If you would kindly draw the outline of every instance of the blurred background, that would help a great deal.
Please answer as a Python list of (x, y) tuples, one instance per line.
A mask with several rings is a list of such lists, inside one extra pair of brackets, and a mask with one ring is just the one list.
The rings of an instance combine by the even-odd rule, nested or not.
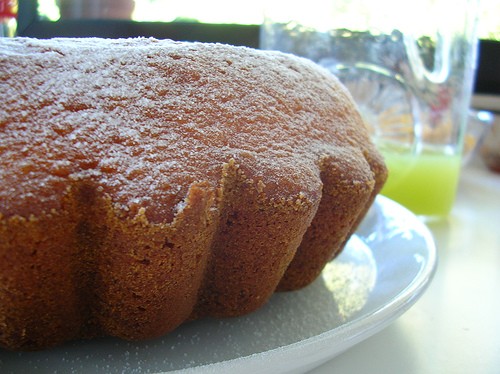
[[(259, 46), (259, 27), (263, 19), (263, 11), (266, 0), (255, 0), (248, 2), (240, 2), (232, 0), (185, 0), (181, 1), (165, 0), (20, 0), (18, 6), (17, 35), (44, 38), (59, 36), (81, 36), (120, 37), (149, 36), (178, 40), (216, 42), (255, 47)], [(500, 2), (496, 0), (482, 0), (482, 7), (479, 24), (480, 47), (473, 106), (479, 109), (500, 110)], [(384, 7), (383, 0), (379, 0), (380, 7)], [(337, 2), (349, 2), (349, 0), (337, 0)], [(415, 18), (415, 22), (423, 22)]]

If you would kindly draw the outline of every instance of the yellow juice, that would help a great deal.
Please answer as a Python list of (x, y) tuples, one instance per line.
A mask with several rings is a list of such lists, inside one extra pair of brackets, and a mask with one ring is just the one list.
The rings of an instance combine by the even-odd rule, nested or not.
[(460, 155), (450, 155), (439, 153), (428, 153), (424, 152), (417, 155), (400, 154), (384, 152), (385, 161), (389, 170), (389, 177), (381, 193), (386, 196), (396, 201), (418, 215), (431, 216), (444, 216), (449, 213), (454, 202), (461, 163)]

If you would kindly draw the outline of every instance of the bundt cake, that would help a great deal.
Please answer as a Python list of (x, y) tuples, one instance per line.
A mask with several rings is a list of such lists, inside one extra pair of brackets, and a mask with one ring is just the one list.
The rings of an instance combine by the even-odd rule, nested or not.
[(16, 350), (42, 349), (74, 339), (109, 335), (132, 340), (150, 338), (169, 332), (185, 321), (209, 316), (226, 317), (249, 313), (264, 304), (275, 290), (294, 290), (309, 284), (318, 276), (326, 262), (338, 254), (381, 188), (386, 178), (386, 170), (348, 93), (332, 75), (306, 60), (286, 54), (218, 44), (186, 43), (148, 39), (58, 39), (0, 38), (0, 311), (0, 347)]

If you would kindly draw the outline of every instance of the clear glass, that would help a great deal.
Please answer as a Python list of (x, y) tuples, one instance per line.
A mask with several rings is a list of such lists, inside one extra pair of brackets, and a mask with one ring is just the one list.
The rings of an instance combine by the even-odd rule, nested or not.
[(306, 3), (292, 3), (278, 0), (269, 2), (261, 30), (261, 48), (285, 51), (309, 58), (326, 68), (338, 77), (351, 92), (378, 147), (385, 157), (390, 175), (382, 193), (406, 206), (419, 216), (447, 216), (453, 204), (461, 163), (461, 155), (476, 64), (477, 37), (476, 33), (478, 6), (477, 0), (424, 0), (417, 2), (386, 0), (374, 2), (370, 0), (313, 0)]

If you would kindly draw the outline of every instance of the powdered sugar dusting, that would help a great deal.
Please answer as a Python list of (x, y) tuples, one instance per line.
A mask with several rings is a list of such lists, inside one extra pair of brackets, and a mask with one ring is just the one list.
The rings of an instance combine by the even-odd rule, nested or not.
[(189, 185), (206, 180), (216, 189), (219, 182), (223, 165), (233, 158), (251, 178), (262, 181), (269, 193), (285, 196), (302, 191), (305, 195), (317, 190), (319, 184), (317, 159), (325, 150), (333, 153), (338, 146), (368, 143), (357, 129), (358, 119), (352, 117), (352, 104), (336, 81), (311, 63), (283, 54), (222, 45), (165, 41), (150, 39), (110, 40), (96, 39), (58, 39), (47, 41), (20, 38), (0, 40), (0, 147), (2, 188), (0, 192), (0, 212), (7, 216), (16, 212), (26, 215), (57, 207), (71, 182), (84, 179), (94, 184), (126, 212), (142, 205), (152, 220), (161, 220), (182, 210)]

